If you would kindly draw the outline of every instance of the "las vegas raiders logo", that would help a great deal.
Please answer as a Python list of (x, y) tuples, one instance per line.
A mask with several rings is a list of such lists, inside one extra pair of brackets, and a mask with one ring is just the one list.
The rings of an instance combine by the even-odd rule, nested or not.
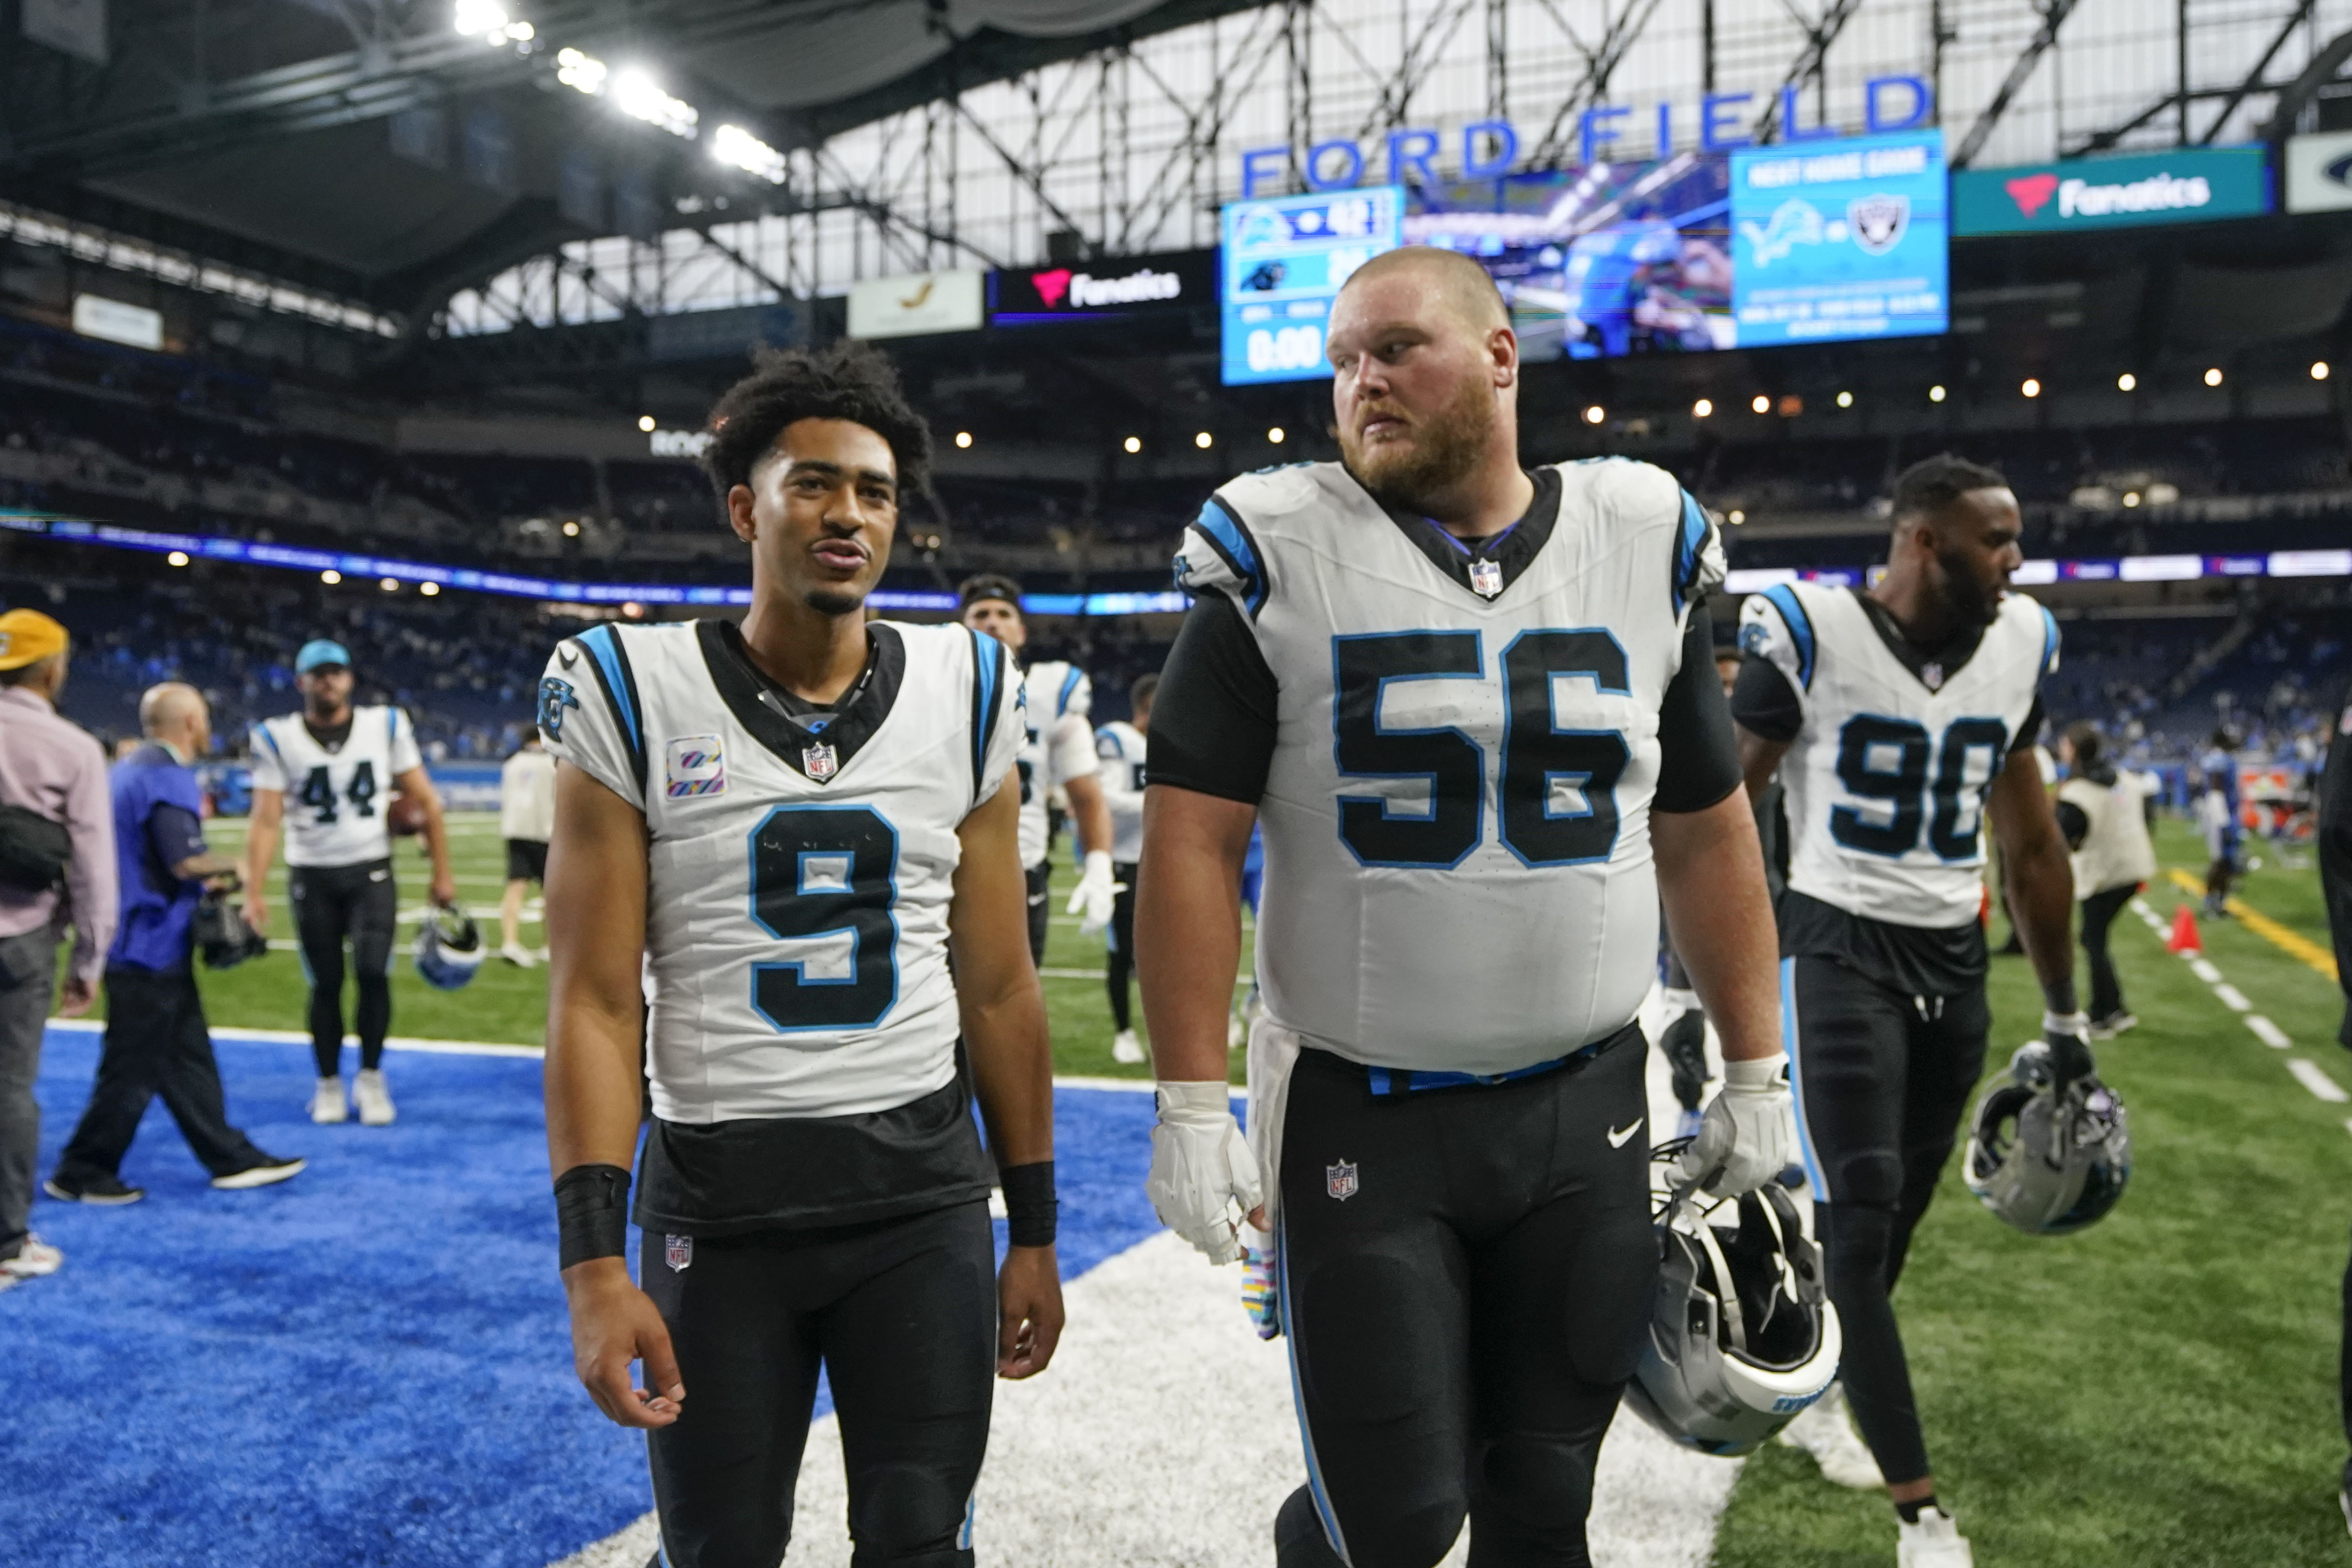
[(1359, 1167), (1356, 1163), (1342, 1161), (1327, 1166), (1327, 1192), (1335, 1200), (1344, 1201), (1356, 1194), (1360, 1189)]
[(1848, 205), (1848, 220), (1854, 242), (1870, 256), (1884, 256), (1899, 244), (1907, 229), (1910, 204), (1907, 196), (1875, 194), (1854, 199)]

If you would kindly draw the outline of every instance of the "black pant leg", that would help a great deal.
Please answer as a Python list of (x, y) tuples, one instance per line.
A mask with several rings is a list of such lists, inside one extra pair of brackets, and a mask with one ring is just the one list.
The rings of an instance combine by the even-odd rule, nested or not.
[(1115, 897), (1106, 968), (1108, 1000), (1116, 1030), (1124, 1032), (1131, 1028), (1130, 984), (1134, 960), (1135, 888), (1138, 867), (1133, 863), (1114, 863), (1114, 879), (1125, 886)]
[(2128, 885), (2100, 892), (2081, 902), (2080, 941), (2087, 956), (2091, 980), (2089, 1015), (2095, 1022), (2123, 1010), (2125, 1006), (2110, 950), (2113, 922), (2137, 890)]
[(290, 867), (289, 890), (301, 959), (310, 985), (307, 1020), (312, 1041), (317, 1075), (322, 1078), (339, 1076), (343, 1025), (341, 999), (344, 979), (345, 891), (333, 868)]
[(353, 888), (349, 920), (357, 995), (353, 1028), (360, 1040), (361, 1067), (372, 1071), (380, 1065), (392, 1015), (390, 966), (397, 923), (397, 888), (388, 863), (368, 870)]
[(218, 1176), (251, 1167), (262, 1156), (245, 1134), (228, 1123), (220, 1075), (198, 986), (191, 971), (168, 977), (178, 996), (171, 1035), (159, 1041), (157, 1088), (194, 1156), (211, 1176)]
[(2339, 1042), (2352, 1048), (2352, 821), (2340, 824), (2324, 820), (2318, 837), (2318, 858), (2321, 885), (2338, 969), (2339, 984), (2347, 995), (2347, 1009), (2339, 1030)]
[(685, 1268), (672, 1269), (661, 1232), (643, 1232), (642, 1284), (667, 1324), (688, 1396), (677, 1423), (648, 1432), (648, 1456), (667, 1568), (777, 1568), (792, 1531), (793, 1493), (817, 1385), (819, 1354), (812, 1311), (827, 1292), (824, 1249), (782, 1232), (691, 1240)]
[(1886, 1286), (1890, 1293), (1898, 1281), (1916, 1228), (1932, 1202), (1978, 1082), (1982, 1078), (1991, 1020), (1988, 996), (1981, 989), (1930, 999), (1931, 1017), (1912, 1031), (1903, 1127), (1904, 1176), (1885, 1270)]
[[(968, 1568), (973, 1563), (971, 1499), (985, 1452), (992, 1402), (998, 1316), (992, 1235), (984, 1203), (971, 1203), (896, 1222), (871, 1238), (869, 1273), (815, 1317), (816, 1330), (839, 1421), (845, 1464), (853, 1568)], [(1005, 1540), (999, 1550), (1017, 1555), (1020, 1543)]]
[(97, 1176), (116, 1176), (158, 1086), (158, 1064), (176, 1027), (173, 994), (159, 976), (126, 968), (109, 968), (104, 977), (108, 1015), (98, 1070), (87, 1106), (55, 1169), (60, 1183), (71, 1187)]
[(1028, 934), (1034, 966), (1042, 967), (1048, 930), (1051, 858), (1046, 860), (1026, 871)]

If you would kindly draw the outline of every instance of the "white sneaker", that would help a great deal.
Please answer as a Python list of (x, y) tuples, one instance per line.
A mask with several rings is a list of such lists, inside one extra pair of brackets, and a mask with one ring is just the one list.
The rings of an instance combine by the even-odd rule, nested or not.
[(390, 1125), (395, 1120), (395, 1110), (382, 1071), (378, 1070), (362, 1070), (356, 1076), (353, 1092), (362, 1124), (370, 1126)]
[(339, 1076), (319, 1078), (310, 1107), (310, 1120), (319, 1124), (341, 1124), (347, 1119), (348, 1110), (342, 1082)]
[(1229, 1014), (1226, 1041), (1228, 1051), (1241, 1047), (1246, 1040), (1246, 1026), (1239, 1011)]
[(1813, 1455), (1823, 1478), (1838, 1485), (1857, 1489), (1878, 1489), (1885, 1485), (1882, 1473), (1867, 1448), (1853, 1428), (1842, 1385), (1833, 1384), (1826, 1394), (1778, 1434), (1777, 1441)]
[(1969, 1542), (1959, 1534), (1953, 1518), (1937, 1507), (1923, 1508), (1916, 1523), (1898, 1522), (1898, 1568), (1973, 1568), (1973, 1555)]
[(63, 1263), (63, 1254), (58, 1249), (43, 1241), (36, 1235), (27, 1234), (16, 1257), (0, 1261), (0, 1291), (27, 1280), (54, 1274)]
[(506, 961), (518, 967), (528, 968), (533, 967), (539, 961), (533, 952), (519, 944), (509, 944), (502, 947), (501, 956)]
[(1115, 1037), (1112, 1049), (1113, 1060), (1118, 1063), (1128, 1065), (1142, 1064), (1147, 1059), (1147, 1054), (1135, 1031), (1131, 1029), (1118, 1031)]

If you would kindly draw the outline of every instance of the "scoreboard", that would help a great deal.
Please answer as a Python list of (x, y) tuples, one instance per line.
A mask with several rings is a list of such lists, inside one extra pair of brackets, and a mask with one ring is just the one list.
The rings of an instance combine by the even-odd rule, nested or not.
[(1404, 191), (1392, 184), (1239, 203), (1225, 206), (1220, 255), (1223, 382), (1231, 385), (1318, 379), (1332, 373), (1325, 356), (1325, 329), (1332, 300), (1349, 275), (1373, 256), (1401, 245)]

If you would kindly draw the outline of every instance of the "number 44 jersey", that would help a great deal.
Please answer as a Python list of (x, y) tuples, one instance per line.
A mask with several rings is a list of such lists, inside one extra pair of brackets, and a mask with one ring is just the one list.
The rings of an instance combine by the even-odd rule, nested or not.
[(413, 725), (397, 706), (368, 706), (352, 708), (348, 736), (331, 750), (312, 735), (299, 712), (262, 722), (253, 731), (253, 788), (284, 792), (285, 859), (290, 867), (340, 867), (384, 859), (392, 853), (384, 810), (396, 778), (423, 763)]
[(548, 748), (644, 812), (649, 841), (646, 948), (651, 986), (648, 1074), (655, 1113), (666, 1123), (702, 1125), (743, 1118), (841, 1117), (896, 1109), (951, 1081), (960, 1016), (948, 965), (948, 919), (964, 819), (1004, 782), (1024, 741), (1017, 673), (996, 641), (960, 627), (869, 622), (869, 666), (836, 708), (818, 709), (787, 697), (751, 664), (733, 625), (713, 621), (648, 626), (603, 626), (558, 645), (540, 688), (539, 725)]

